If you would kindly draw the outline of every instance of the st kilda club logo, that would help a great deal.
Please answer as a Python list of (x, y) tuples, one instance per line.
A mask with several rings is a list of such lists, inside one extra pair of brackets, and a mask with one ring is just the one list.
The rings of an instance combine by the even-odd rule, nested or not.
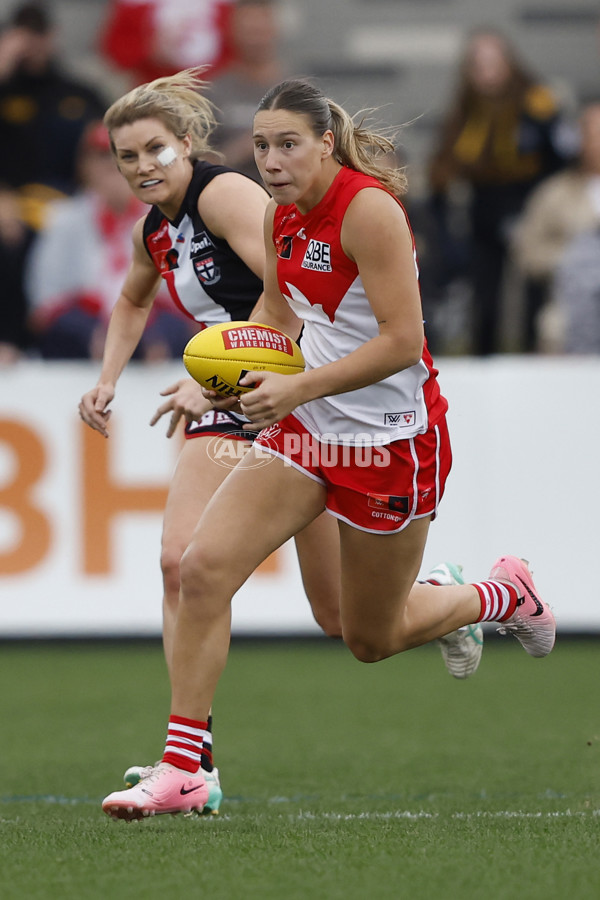
[(219, 281), (221, 276), (220, 269), (216, 264), (213, 256), (209, 256), (201, 259), (194, 259), (193, 263), (197, 278), (204, 285), (212, 285)]

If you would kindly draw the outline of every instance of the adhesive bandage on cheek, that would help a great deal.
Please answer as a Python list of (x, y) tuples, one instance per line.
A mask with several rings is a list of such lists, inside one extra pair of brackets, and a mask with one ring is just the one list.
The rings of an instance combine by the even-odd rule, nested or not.
[(156, 159), (159, 164), (164, 167), (171, 165), (177, 158), (177, 154), (172, 146), (167, 146), (157, 154)]

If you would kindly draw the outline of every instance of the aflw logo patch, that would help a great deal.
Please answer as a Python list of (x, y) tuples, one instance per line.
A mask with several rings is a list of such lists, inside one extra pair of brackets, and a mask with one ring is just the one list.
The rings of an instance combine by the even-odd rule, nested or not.
[(385, 424), (388, 425), (402, 427), (408, 427), (414, 425), (416, 420), (416, 416), (415, 411), (404, 411), (406, 412), (390, 413), (385, 413), (384, 418)]
[(324, 272), (331, 272), (332, 270), (330, 255), (330, 244), (311, 239), (308, 245), (301, 267), (312, 270)]

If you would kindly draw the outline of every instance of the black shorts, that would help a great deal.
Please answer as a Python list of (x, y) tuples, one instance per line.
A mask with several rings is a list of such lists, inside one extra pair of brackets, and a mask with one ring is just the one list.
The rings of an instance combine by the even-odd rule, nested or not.
[(203, 436), (226, 436), (232, 439), (252, 441), (257, 437), (258, 431), (244, 431), (242, 427), (245, 422), (233, 414), (222, 410), (211, 409), (203, 415), (201, 419), (192, 421), (185, 425), (185, 439)]

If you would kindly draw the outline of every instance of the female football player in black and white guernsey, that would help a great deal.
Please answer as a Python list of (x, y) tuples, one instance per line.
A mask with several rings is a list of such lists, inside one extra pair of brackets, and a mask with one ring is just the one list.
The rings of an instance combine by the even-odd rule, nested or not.
[[(85, 422), (106, 437), (117, 381), (139, 342), (160, 284), (163, 278), (174, 303), (202, 328), (223, 321), (257, 318), (256, 309), (260, 303), (265, 256), (262, 225), (269, 196), (251, 179), (226, 167), (202, 159), (210, 154), (208, 139), (215, 124), (213, 107), (202, 93), (204, 86), (197, 71), (189, 71), (137, 87), (114, 103), (104, 116), (115, 158), (134, 195), (152, 206), (148, 214), (137, 223), (133, 235), (133, 255), (130, 269), (111, 316), (98, 383), (80, 399), (80, 415)], [(253, 437), (242, 430), (243, 418), (212, 408), (196, 382), (185, 377), (162, 392), (168, 398), (158, 409), (151, 424), (171, 413), (167, 434), (171, 438), (181, 420), (185, 420), (185, 440), (169, 489), (164, 516), (161, 556), (163, 579), (163, 639), (167, 665), (170, 671), (173, 635), (179, 596), (179, 562), (205, 505), (229, 472), (222, 459), (239, 460), (240, 441), (248, 448)], [(329, 636), (339, 636), (339, 542), (334, 524), (326, 514), (295, 538), (303, 582), (317, 622)], [(212, 736), (210, 723), (202, 756), (202, 768), (209, 771), (210, 796), (207, 808), (216, 813), (221, 799), (217, 772), (212, 767)], [(229, 451), (215, 441), (216, 436), (233, 443)]]

